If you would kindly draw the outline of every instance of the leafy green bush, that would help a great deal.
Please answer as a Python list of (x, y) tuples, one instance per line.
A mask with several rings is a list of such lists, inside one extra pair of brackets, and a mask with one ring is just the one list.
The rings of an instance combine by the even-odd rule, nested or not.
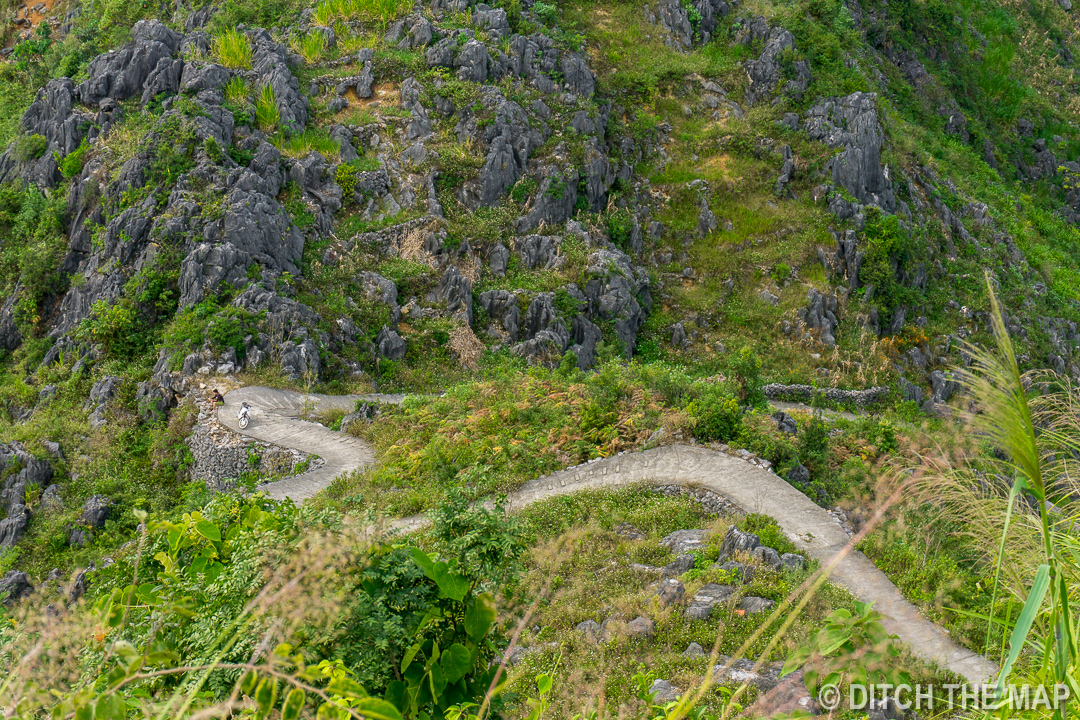
[(706, 442), (729, 442), (738, 436), (742, 420), (742, 411), (738, 401), (720, 388), (709, 388), (687, 406), (687, 410), (695, 420), (693, 431), (696, 438)]
[(824, 470), (827, 461), (829, 448), (828, 426), (819, 412), (815, 412), (810, 420), (798, 435), (798, 454), (800, 461), (816, 474)]
[(182, 310), (175, 315), (173, 320), (165, 330), (163, 340), (165, 347), (191, 351), (199, 347), (207, 340), (215, 351), (221, 351), (228, 347), (233, 347), (241, 358), (245, 350), (244, 337), (255, 331), (257, 318), (246, 310), (230, 305), (222, 306), (216, 298), (208, 297), (196, 305)]
[(623, 208), (613, 210), (607, 214), (607, 226), (611, 242), (623, 250), (629, 250), (633, 218), (629, 210)]
[(762, 359), (749, 347), (742, 347), (734, 356), (731, 362), (732, 370), (739, 385), (739, 400), (747, 405), (756, 406), (764, 402), (765, 398), (762, 392), (763, 383), (760, 372), (762, 365)]
[(48, 145), (47, 139), (43, 135), (37, 134), (32, 135), (20, 135), (15, 140), (13, 154), (16, 160), (20, 162), (27, 162), (38, 159), (46, 152)]
[(774, 519), (769, 516), (756, 513), (750, 513), (740, 519), (737, 525), (743, 531), (752, 533), (758, 536), (763, 545), (773, 548), (779, 553), (796, 553), (798, 548), (788, 539)]
[(80, 175), (87, 159), (86, 156), (90, 146), (84, 138), (77, 149), (69, 153), (60, 160), (58, 164), (61, 172), (65, 180), (70, 180)]

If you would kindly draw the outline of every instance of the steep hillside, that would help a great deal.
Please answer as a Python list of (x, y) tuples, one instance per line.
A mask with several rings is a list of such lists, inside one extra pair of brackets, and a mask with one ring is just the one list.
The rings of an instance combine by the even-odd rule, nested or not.
[[(200, 0), (195, 4), (68, 0), (31, 5), (0, 1), (0, 432), (0, 567), (19, 592), (120, 558), (154, 519), (178, 522), (204, 510), (223, 528), (241, 511), (288, 547), (304, 530), (378, 512), (398, 517), (512, 491), (535, 477), (599, 457), (676, 442), (711, 443), (755, 456), (820, 505), (860, 526), (871, 517), (881, 471), (936, 447), (960, 454), (979, 445), (952, 420), (974, 406), (950, 373), (974, 362), (967, 344), (990, 341), (992, 287), (1023, 370), (1054, 370), (1058, 381), (1080, 380), (1080, 101), (1073, 67), (1080, 29), (1070, 1), (649, 0), (501, 0), (492, 5), (463, 0)], [(209, 394), (243, 384), (328, 393), (407, 393), (403, 404), (300, 416), (371, 442), (378, 464), (339, 478), (302, 510), (237, 495), (322, 462), (292, 448), (254, 442), (219, 425)], [(987, 640), (977, 615), (1011, 605), (989, 593), (986, 552), (906, 508), (861, 545), (913, 602), (975, 651)], [(89, 602), (122, 585), (113, 577), (90, 589)], [(815, 608), (815, 623), (847, 600)], [(624, 668), (618, 697), (632, 697)]]

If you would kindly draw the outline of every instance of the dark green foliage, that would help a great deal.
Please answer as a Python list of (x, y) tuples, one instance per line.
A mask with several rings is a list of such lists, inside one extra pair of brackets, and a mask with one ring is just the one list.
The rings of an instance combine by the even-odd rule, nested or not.
[(764, 402), (764, 396), (762, 392), (763, 382), (761, 375), (762, 360), (752, 348), (743, 346), (734, 356), (731, 362), (732, 370), (739, 385), (739, 400), (746, 405), (756, 406)]
[(66, 155), (59, 162), (59, 168), (65, 180), (70, 180), (80, 175), (87, 159), (86, 155), (89, 149), (89, 145), (84, 138), (77, 149)]
[(83, 320), (75, 334), (77, 339), (97, 343), (107, 356), (132, 360), (152, 351), (155, 344), (160, 338), (162, 325), (173, 316), (178, 302), (179, 257), (175, 250), (170, 250), (154, 265), (134, 275), (125, 285), (123, 295), (112, 304), (101, 299), (93, 305), (90, 315)]
[(212, 137), (208, 137), (204, 142), (204, 149), (209, 159), (213, 162), (219, 164), (223, 161), (225, 154), (217, 143)]
[(299, 16), (300, 12), (310, 5), (300, 0), (266, 0), (256, 3), (249, 3), (238, 0), (225, 0), (220, 9), (213, 17), (210, 25), (213, 31), (218, 32), (235, 28), (240, 24), (269, 28), (288, 24)]
[(217, 352), (229, 347), (235, 348), (239, 356), (243, 355), (245, 348), (243, 338), (256, 330), (257, 318), (245, 310), (222, 302), (212, 296), (192, 307), (186, 308), (175, 315), (173, 322), (165, 329), (163, 340), (166, 347), (183, 351), (191, 351), (201, 346), (204, 341), (209, 341), (212, 348)]
[(556, 289), (555, 293), (554, 304), (556, 309), (561, 316), (571, 318), (580, 313), (583, 309), (583, 305), (582, 301), (572, 295), (564, 288), (562, 287)]
[(607, 213), (607, 226), (609, 235), (612, 243), (625, 251), (629, 251), (630, 247), (630, 241), (632, 230), (633, 217), (628, 209), (617, 209)]
[(773, 548), (779, 553), (797, 553), (797, 548), (785, 535), (774, 519), (768, 516), (756, 513), (751, 513), (740, 519), (736, 526), (744, 531), (756, 534), (763, 545)]
[(688, 406), (687, 410), (695, 418), (694, 431), (695, 438), (707, 442), (730, 442), (738, 435), (741, 427), (742, 413), (738, 400), (725, 391), (720, 385), (707, 386)]
[(819, 412), (815, 412), (811, 419), (798, 434), (798, 459), (814, 473), (820, 472), (824, 467), (827, 460), (829, 447), (828, 426)]
[(897, 278), (897, 269), (913, 261), (917, 246), (908, 233), (901, 229), (896, 215), (884, 215), (877, 208), (868, 207), (865, 231), (867, 240), (866, 254), (859, 273), (860, 282), (865, 286), (873, 288), (872, 300), (886, 318), (899, 306), (914, 299), (916, 292), (903, 286)]
[(38, 133), (34, 135), (21, 135), (16, 138), (14, 145), (13, 154), (16, 160), (20, 162), (29, 162), (40, 158), (46, 151), (48, 146), (48, 142), (46, 138)]
[(460, 572), (485, 591), (493, 591), (505, 584), (512, 584), (522, 569), (520, 560), (526, 549), (522, 541), (520, 522), (516, 517), (507, 515), (500, 504), (491, 511), (481, 506), (472, 506), (470, 501), (461, 491), (451, 491), (444, 502), (428, 515), (432, 523), (430, 534), (442, 554), (459, 559)]
[(34, 333), (40, 322), (39, 311), (42, 300), (47, 296), (62, 290), (67, 280), (58, 273), (67, 245), (63, 220), (66, 198), (56, 194), (48, 198), (35, 187), (23, 188), (17, 184), (0, 187), (0, 279), (5, 292), (9, 294), (19, 287), (19, 296), (16, 307), (16, 319), (27, 334)]

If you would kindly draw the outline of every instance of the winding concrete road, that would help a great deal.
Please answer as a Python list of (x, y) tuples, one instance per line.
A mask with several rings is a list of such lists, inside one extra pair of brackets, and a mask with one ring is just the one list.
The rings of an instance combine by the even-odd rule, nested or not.
[[(848, 546), (849, 538), (835, 518), (777, 475), (734, 456), (696, 446), (674, 445), (602, 459), (530, 481), (508, 497), (511, 510), (547, 498), (593, 488), (612, 488), (639, 483), (672, 484), (703, 487), (727, 498), (746, 511), (772, 516), (800, 551), (828, 566), (833, 565), (830, 577), (886, 616), (885, 627), (910, 646), (915, 653), (946, 668), (976, 684), (996, 675), (997, 668), (991, 661), (955, 643), (941, 627), (925, 618), (864, 554)], [(339, 408), (351, 413), (356, 401), (400, 403), (403, 396), (372, 395), (325, 396), (253, 387), (234, 390), (225, 396), (225, 406), (218, 410), (218, 419), (233, 430), (262, 440), (320, 455), (326, 464), (317, 470), (263, 486), (274, 497), (302, 501), (328, 485), (334, 477), (375, 462), (373, 450), (363, 441), (297, 418), (305, 410)], [(236, 410), (244, 400), (254, 407), (252, 421), (244, 432), (236, 428)], [(393, 526), (407, 532), (427, 524), (420, 516), (398, 520)]]
[[(324, 461), (324, 465), (311, 471), (259, 486), (274, 499), (290, 498), (299, 503), (325, 488), (339, 475), (359, 469), (375, 462), (374, 451), (368, 443), (351, 435), (333, 431), (319, 424), (298, 419), (303, 414), (337, 409), (349, 413), (354, 411), (357, 402), (400, 404), (405, 395), (322, 395), (259, 387), (242, 387), (229, 392), (224, 396), (225, 402), (217, 411), (217, 420), (231, 430), (263, 441), (317, 455)], [(237, 412), (244, 401), (251, 406), (249, 426), (241, 431), (237, 423)]]

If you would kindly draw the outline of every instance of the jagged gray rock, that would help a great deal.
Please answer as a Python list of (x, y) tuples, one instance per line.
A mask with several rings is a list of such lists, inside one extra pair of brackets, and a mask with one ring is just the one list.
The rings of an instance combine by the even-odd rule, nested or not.
[(895, 212), (896, 202), (891, 180), (886, 175), (881, 163), (881, 155), (885, 137), (879, 121), (876, 106), (877, 94), (857, 92), (845, 97), (821, 99), (805, 113), (805, 128), (811, 138), (825, 142), (830, 148), (843, 148), (830, 162), (829, 168), (834, 182), (845, 189), (862, 203), (876, 205), (886, 212)]
[(397, 332), (384, 325), (377, 336), (376, 341), (377, 351), (380, 357), (394, 361), (399, 361), (405, 358), (407, 347), (407, 343)]
[(723, 560), (730, 557), (736, 552), (745, 553), (749, 553), (761, 544), (758, 536), (752, 533), (746, 532), (739, 529), (733, 525), (727, 531), (719, 552), (719, 559)]
[(29, 579), (28, 574), (22, 571), (13, 570), (7, 572), (0, 580), (0, 596), (3, 596), (3, 605), (11, 605), (33, 593), (34, 588)]

